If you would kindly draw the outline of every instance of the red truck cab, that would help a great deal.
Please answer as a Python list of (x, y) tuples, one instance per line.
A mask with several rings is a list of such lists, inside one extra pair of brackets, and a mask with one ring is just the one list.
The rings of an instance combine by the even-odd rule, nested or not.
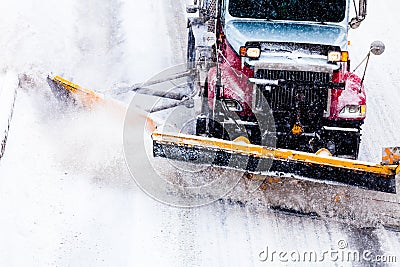
[(197, 134), (205, 134), (220, 138), (231, 139), (245, 135), (252, 143), (313, 152), (325, 147), (332, 155), (357, 159), (359, 148), (362, 125), (366, 116), (366, 96), (362, 79), (350, 71), (350, 59), (348, 51), (348, 36), (349, 24), (358, 26), (365, 16), (366, 1), (360, 1), (359, 11), (364, 14), (350, 20), (349, 11), (352, 3), (348, 0), (328, 1), (324, 0), (273, 1), (269, 0), (258, 1), (250, 0), (210, 0), (200, 2), (197, 11), (200, 16), (188, 19), (189, 36), (188, 41), (188, 60), (190, 67), (196, 69), (196, 73), (205, 72), (203, 81), (198, 74), (203, 100), (201, 114), (198, 119)]

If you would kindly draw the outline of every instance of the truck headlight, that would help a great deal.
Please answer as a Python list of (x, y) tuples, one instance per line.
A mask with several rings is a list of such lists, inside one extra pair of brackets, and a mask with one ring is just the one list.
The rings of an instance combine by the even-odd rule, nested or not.
[(243, 107), (242, 106), (237, 100), (231, 99), (224, 99), (223, 102), (225, 106), (229, 111), (234, 112), (239, 112), (243, 111)]
[(366, 115), (366, 106), (364, 105), (350, 105), (346, 106), (340, 111), (339, 116), (342, 118), (350, 118), (348, 119), (355, 118), (364, 118)]
[(240, 47), (240, 56), (245, 57), (247, 57), (253, 59), (258, 59), (260, 57), (261, 53), (261, 49), (258, 47), (247, 47), (244, 46)]
[(331, 51), (329, 52), (328, 53), (328, 62), (347, 62), (348, 60), (348, 52), (346, 51)]
[(254, 47), (250, 47), (248, 48), (247, 49), (247, 57), (251, 58), (256, 59), (260, 57), (261, 52), (260, 48)]

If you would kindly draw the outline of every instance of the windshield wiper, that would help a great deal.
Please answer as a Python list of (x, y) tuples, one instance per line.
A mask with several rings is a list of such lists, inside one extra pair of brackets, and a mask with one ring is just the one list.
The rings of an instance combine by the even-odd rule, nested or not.
[(322, 16), (321, 18), (314, 17), (314, 21), (312, 22), (324, 25), (327, 25), (327, 23)]
[(327, 25), (327, 22), (322, 20), (318, 21), (316, 21), (317, 24), (326, 25)]
[(261, 18), (266, 21), (273, 22), (274, 20), (268, 17), (264, 17), (266, 18)]

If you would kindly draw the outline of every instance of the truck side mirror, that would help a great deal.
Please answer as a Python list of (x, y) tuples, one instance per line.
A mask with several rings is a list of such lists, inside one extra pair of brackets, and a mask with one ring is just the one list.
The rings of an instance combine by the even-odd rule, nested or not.
[(355, 5), (355, 9), (356, 17), (353, 17), (349, 23), (349, 26), (353, 29), (355, 29), (359, 27), (361, 23), (365, 18), (367, 14), (367, 0), (359, 0), (359, 6), (358, 11)]
[(361, 19), (357, 17), (353, 17), (349, 23), (349, 26), (353, 29), (357, 29), (360, 25), (363, 19)]
[(354, 71), (366, 60), (367, 60), (366, 63), (363, 76), (362, 77), (360, 85), (360, 93), (361, 91), (361, 87), (363, 84), (366, 73), (366, 72), (371, 54), (371, 53), (375, 55), (381, 55), (385, 50), (385, 46), (383, 42), (379, 41), (375, 41), (371, 43), (369, 52), (363, 61), (358, 65)]
[(372, 43), (370, 47), (370, 51), (375, 55), (381, 55), (385, 50), (385, 46), (383, 42), (379, 41), (376, 41), (372, 42)]

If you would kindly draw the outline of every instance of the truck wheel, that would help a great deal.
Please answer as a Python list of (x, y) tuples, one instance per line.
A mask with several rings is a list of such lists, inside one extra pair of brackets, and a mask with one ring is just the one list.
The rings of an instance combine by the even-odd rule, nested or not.
[(208, 79), (205, 80), (204, 89), (201, 95), (201, 109), (200, 114), (197, 118), (196, 129), (196, 135), (206, 135), (206, 134), (210, 137), (228, 140), (230, 140), (229, 135), (222, 125), (222, 124), (218, 122), (222, 120), (222, 118), (220, 119), (214, 115), (214, 111), (209, 108), (208, 101)]
[(345, 157), (352, 159), (357, 159), (359, 154), (359, 149), (361, 140), (361, 136), (360, 132), (357, 132), (357, 133), (350, 136), (346, 136), (346, 139), (343, 139), (339, 144), (338, 152), (338, 156)]
[(192, 27), (189, 27), (188, 34), (187, 54), (187, 69), (190, 70), (195, 68), (196, 53), (195, 44), (195, 38), (193, 32)]
[(332, 133), (328, 136), (325, 136), (324, 141), (324, 147), (328, 149), (334, 156), (351, 159), (357, 159), (359, 154), (359, 150), (361, 139), (361, 135), (360, 130), (357, 132), (347, 132), (349, 133), (337, 132)]
[(200, 95), (201, 99), (200, 102), (200, 114), (197, 118), (196, 125), (196, 135), (199, 135), (198, 136), (207, 134), (207, 130), (208, 126), (210, 110), (208, 104), (208, 81), (206, 78), (205, 83), (203, 88), (204, 88)]

